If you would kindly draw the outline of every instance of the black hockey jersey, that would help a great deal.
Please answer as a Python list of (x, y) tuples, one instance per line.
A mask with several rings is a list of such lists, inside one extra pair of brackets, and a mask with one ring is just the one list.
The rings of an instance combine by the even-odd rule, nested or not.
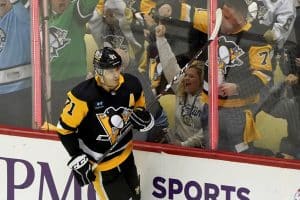
[[(67, 93), (68, 97), (64, 108), (57, 126), (59, 135), (63, 144), (71, 156), (75, 155), (81, 152), (86, 153), (92, 160), (96, 161), (100, 159), (103, 154), (115, 143), (118, 137), (123, 134), (127, 134), (113, 150), (108, 155), (101, 163), (103, 171), (116, 167), (126, 159), (132, 151), (132, 133), (130, 129), (129, 116), (134, 107), (145, 107), (145, 99), (141, 84), (137, 78), (129, 74), (123, 74), (120, 78), (120, 84), (116, 90), (109, 92), (98, 86), (95, 78), (84, 81)], [(76, 137), (76, 144), (69, 144), (67, 137)]]
[[(234, 83), (239, 86), (238, 94), (232, 96), (226, 97), (219, 96), (218, 105), (224, 107), (240, 107), (258, 102), (260, 89), (268, 84), (272, 80), (273, 76), (271, 60), (271, 56), (272, 46), (266, 43), (266, 42), (262, 35), (267, 27), (253, 22), (252, 24), (248, 23), (237, 33), (230, 35), (220, 35), (218, 40), (219, 46), (218, 64), (224, 75), (223, 79), (225, 82)], [(199, 9), (197, 13), (199, 20), (193, 25), (201, 31), (207, 32), (208, 26), (206, 19), (207, 19), (207, 11)], [(204, 91), (202, 97), (203, 101), (208, 102), (208, 88), (209, 90), (208, 81), (208, 67), (205, 68), (205, 78), (203, 87)]]

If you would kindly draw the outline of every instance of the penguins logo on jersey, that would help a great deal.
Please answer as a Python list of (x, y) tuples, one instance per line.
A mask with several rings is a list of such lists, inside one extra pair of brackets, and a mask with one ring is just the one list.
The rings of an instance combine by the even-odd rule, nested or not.
[(6, 38), (7, 38), (5, 33), (0, 27), (0, 52), (2, 52), (6, 44)]
[(49, 29), (49, 33), (50, 51), (50, 62), (53, 58), (58, 57), (59, 57), (59, 50), (64, 48), (64, 47), (70, 43), (71, 39), (69, 38), (67, 38), (68, 32), (69, 31), (65, 30), (55, 27), (50, 27)]
[(237, 67), (235, 66), (240, 66), (244, 63), (243, 62), (240, 58), (241, 56), (245, 54), (245, 53), (236, 43), (232, 41), (228, 41), (225, 36), (221, 36), (220, 38), (219, 36), (219, 51), (218, 49), (219, 54), (218, 61), (219, 67), (223, 69), (224, 70), (224, 74), (228, 74), (227, 73), (228, 68)]
[(105, 42), (111, 45), (112, 47), (112, 48), (116, 49), (117, 48), (123, 49), (127, 49), (127, 45), (125, 43), (125, 38), (123, 36), (113, 35), (106, 35), (104, 38), (104, 42)]
[(121, 135), (128, 125), (129, 118), (131, 111), (130, 109), (124, 107), (120, 107), (116, 109), (113, 107), (108, 107), (103, 113), (97, 114), (97, 118), (101, 125), (103, 129), (106, 133), (107, 137), (102, 136), (104, 135), (98, 135), (100, 136), (96, 139), (98, 140), (105, 141), (109, 141), (113, 144), (116, 140), (119, 134), (120, 135)]

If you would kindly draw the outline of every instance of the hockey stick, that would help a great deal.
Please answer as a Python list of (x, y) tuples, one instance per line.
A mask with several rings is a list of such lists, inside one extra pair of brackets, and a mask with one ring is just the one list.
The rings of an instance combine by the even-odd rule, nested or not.
[(44, 80), (43, 84), (44, 94), (46, 110), (44, 118), (45, 118), (44, 121), (48, 122), (52, 122), (51, 109), (51, 86), (50, 57), (49, 35), (49, 10), (48, 2), (47, 0), (43, 0), (42, 2), (43, 12), (43, 18), (42, 16), (43, 24), (42, 22), (43, 34), (42, 36), (43, 40), (43, 66), (44, 64), (43, 72)]
[(216, 11), (216, 21), (214, 29), (211, 34), (210, 38), (208, 40), (201, 48), (193, 57), (184, 67), (180, 69), (179, 73), (176, 74), (170, 82), (170, 83), (167, 84), (162, 92), (156, 96), (155, 100), (150, 104), (149, 105), (150, 108), (155, 102), (157, 100), (162, 96), (165, 95), (172, 86), (185, 72), (191, 65), (193, 62), (193, 61), (197, 60), (208, 47), (212, 41), (216, 38), (219, 32), (221, 26), (222, 20), (222, 11), (219, 7)]
[(125, 125), (124, 129), (125, 128), (122, 132), (124, 132), (118, 137), (117, 138), (115, 142), (109, 149), (104, 152), (100, 159), (97, 160), (96, 163), (94, 163), (93, 169), (95, 169), (99, 163), (100, 164), (103, 160), (103, 159), (107, 157), (111, 152), (123, 139), (130, 131), (132, 128), (133, 127), (131, 123), (129, 122), (127, 126), (127, 128)]

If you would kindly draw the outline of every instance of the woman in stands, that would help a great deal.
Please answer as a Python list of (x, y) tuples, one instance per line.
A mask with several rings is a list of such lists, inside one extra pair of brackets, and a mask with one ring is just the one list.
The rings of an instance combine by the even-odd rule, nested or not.
[[(205, 148), (206, 139), (208, 122), (208, 107), (200, 99), (200, 94), (202, 90), (204, 62), (198, 61), (194, 61), (189, 68), (185, 71), (184, 76), (180, 77), (179, 81), (176, 82), (171, 86), (176, 95), (175, 125), (168, 133), (170, 137), (170, 143), (181, 145), (181, 146), (198, 147)], [(172, 81), (174, 76), (179, 73), (180, 69), (174, 54), (171, 49), (170, 46), (165, 37), (165, 28), (162, 24), (156, 27), (156, 41), (163, 72), (168, 82)]]

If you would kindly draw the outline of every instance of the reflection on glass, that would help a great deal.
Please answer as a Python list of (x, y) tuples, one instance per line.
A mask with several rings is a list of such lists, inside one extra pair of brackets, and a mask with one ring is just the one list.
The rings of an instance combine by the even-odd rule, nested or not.
[(21, 2), (17, 1), (12, 3), (10, 0), (1, 0), (0, 5), (0, 106), (0, 124), (11, 125), (19, 127), (31, 127), (31, 65), (30, 34), (30, 20), (29, 11)]

